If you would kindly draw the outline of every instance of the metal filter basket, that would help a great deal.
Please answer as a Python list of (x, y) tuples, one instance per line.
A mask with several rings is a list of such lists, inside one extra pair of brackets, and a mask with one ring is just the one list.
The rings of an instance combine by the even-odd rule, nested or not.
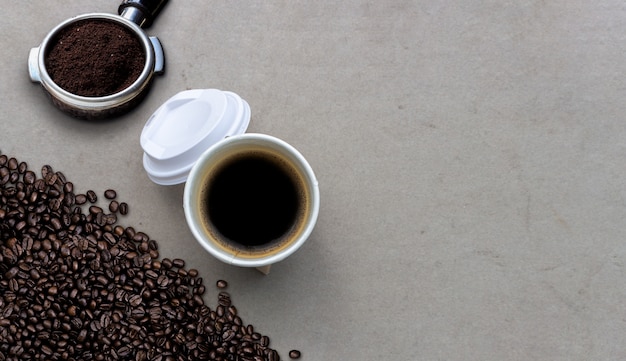
[[(31, 81), (39, 83), (54, 105), (61, 110), (75, 117), (88, 120), (108, 118), (120, 115), (132, 109), (142, 100), (149, 89), (154, 75), (163, 73), (165, 60), (162, 46), (158, 38), (146, 35), (141, 26), (149, 26), (156, 15), (167, 0), (153, 1), (134, 1), (126, 0), (120, 6), (118, 11), (120, 15), (101, 13), (92, 13), (80, 15), (66, 20), (58, 25), (47, 34), (40, 46), (31, 49), (28, 60), (29, 73)], [(55, 39), (60, 32), (71, 24), (87, 20), (95, 20), (112, 22), (127, 29), (138, 39), (145, 54), (145, 63), (143, 69), (138, 77), (131, 85), (120, 91), (111, 95), (91, 97), (74, 94), (62, 88), (54, 82), (46, 69), (46, 56), (51, 48), (55, 45)]]

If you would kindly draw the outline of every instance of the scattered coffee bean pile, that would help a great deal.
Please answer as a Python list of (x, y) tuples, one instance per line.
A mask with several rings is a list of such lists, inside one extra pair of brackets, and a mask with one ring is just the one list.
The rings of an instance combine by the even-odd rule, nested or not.
[[(253, 325), (245, 325), (224, 288), (228, 285), (223, 281), (218, 282), (218, 305), (214, 310), (205, 305), (202, 297), (205, 292), (202, 279), (194, 269), (186, 269), (183, 259), (159, 259), (158, 244), (145, 233), (117, 225), (118, 214), (126, 214), (129, 205), (115, 201), (116, 192), (108, 189), (104, 194), (109, 204), (109, 212), (98, 206), (96, 193), (75, 194), (73, 184), (60, 172), (54, 172), (50, 166), (43, 166), (40, 178), (26, 164), (1, 154), (0, 162), (0, 360), (134, 360), (138, 361), (193, 360), (280, 360), (277, 350), (269, 348), (270, 339), (254, 330)], [(292, 352), (290, 356), (300, 356)]]

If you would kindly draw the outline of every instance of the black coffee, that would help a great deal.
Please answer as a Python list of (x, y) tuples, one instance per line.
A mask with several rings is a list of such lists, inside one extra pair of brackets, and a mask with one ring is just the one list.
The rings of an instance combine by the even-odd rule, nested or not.
[(279, 239), (290, 231), (294, 224), (299, 213), (300, 201), (302, 191), (294, 171), (278, 158), (272, 155), (260, 152), (236, 156), (226, 161), (216, 172), (206, 193), (205, 208), (208, 215), (215, 229), (225, 237), (245, 247), (254, 247), (268, 244)]

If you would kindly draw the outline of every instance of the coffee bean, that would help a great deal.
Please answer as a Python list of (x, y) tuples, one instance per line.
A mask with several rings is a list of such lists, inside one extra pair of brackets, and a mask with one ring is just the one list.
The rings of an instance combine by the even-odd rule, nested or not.
[(278, 354), (275, 350), (271, 350), (268, 355), (268, 361), (280, 361), (280, 358)]
[(113, 213), (114, 213), (118, 212), (119, 208), (119, 203), (116, 201), (114, 200), (110, 202), (109, 207), (109, 211)]
[(74, 187), (74, 186), (72, 182), (66, 182), (68, 181), (64, 182), (63, 189), (66, 194), (72, 193), (73, 195)]
[(26, 162), (20, 162), (18, 165), (17, 169), (19, 173), (20, 174), (24, 174), (28, 168), (28, 166)]
[(204, 305), (204, 301), (202, 297), (199, 295), (197, 294), (193, 296), (193, 299), (197, 307), (198, 306)]
[(128, 204), (124, 202), (121, 202), (119, 205), (119, 210), (120, 214), (125, 215), (128, 213)]
[(16, 170), (18, 167), (18, 162), (16, 158), (12, 157), (8, 160), (8, 168), (11, 170)]
[(268, 347), (270, 343), (270, 340), (268, 336), (262, 336), (260, 342), (260, 344), (264, 347)]
[(57, 231), (61, 229), (63, 225), (60, 219), (56, 218), (52, 218), (50, 221), (51, 226), (55, 229), (53, 230), (57, 230)]
[(46, 183), (46, 184), (51, 186), (55, 184), (58, 180), (58, 175), (54, 173), (48, 173), (48, 174), (44, 179)]
[(94, 214), (102, 213), (103, 211), (103, 209), (97, 206), (90, 206), (89, 209), (89, 213)]
[(199, 295), (203, 295), (205, 292), (206, 291), (204, 286), (201, 285), (195, 288), (194, 289), (193, 293)]
[(109, 232), (107, 232), (102, 235), (103, 239), (110, 245), (114, 245), (117, 243), (117, 239), (115, 235)]
[(129, 298), (129, 302), (132, 307), (136, 307), (142, 304), (142, 299), (141, 295), (137, 294), (135, 295), (134, 295)]
[(222, 306), (227, 307), (231, 305), (231, 301), (230, 296), (227, 292), (223, 292), (223, 291), (218, 294), (218, 304)]
[[(18, 267), (14, 267), (10, 269), (5, 273), (5, 278), (10, 280), (11, 279), (17, 275), (19, 271), (19, 269)], [(12, 251), (11, 254), (13, 254)]]
[(86, 194), (87, 200), (91, 203), (96, 203), (98, 198), (96, 193), (92, 190), (88, 190)]
[(292, 359), (299, 359), (301, 356), (301, 352), (298, 350), (291, 350), (289, 353), (289, 357)]
[(30, 185), (34, 184), (34, 183), (36, 179), (36, 175), (34, 172), (30, 171), (26, 171), (24, 174), (23, 179), (25, 184)]
[(9, 289), (10, 290), (13, 292), (19, 292), (20, 286), (18, 282), (15, 278), (13, 278), (8, 281)]
[(80, 205), (84, 204), (87, 202), (87, 198), (86, 195), (82, 194), (79, 194), (75, 196), (75, 204)]
[(181, 268), (185, 266), (185, 261), (181, 259), (173, 259), (172, 262), (172, 264), (174, 267)]
[(229, 284), (225, 281), (223, 280), (219, 280), (216, 282), (216, 286), (220, 289), (225, 289), (228, 285)]
[(117, 221), (117, 216), (114, 214), (107, 214), (103, 216), (103, 219), (106, 225), (114, 225)]
[(118, 349), (117, 353), (119, 357), (124, 358), (125, 358), (130, 355), (131, 351), (129, 347), (127, 346), (122, 346), (122, 347)]
[(117, 196), (117, 195), (116, 191), (112, 189), (109, 189), (104, 192), (104, 194), (105, 198), (111, 200), (111, 199), (115, 199)]
[(167, 270), (168, 268), (169, 270), (172, 266), (173, 265), (171, 260), (167, 258), (164, 258), (161, 262), (162, 267)]
[(157, 284), (162, 288), (166, 288), (169, 284), (170, 281), (168, 277), (164, 275), (160, 275), (157, 280)]

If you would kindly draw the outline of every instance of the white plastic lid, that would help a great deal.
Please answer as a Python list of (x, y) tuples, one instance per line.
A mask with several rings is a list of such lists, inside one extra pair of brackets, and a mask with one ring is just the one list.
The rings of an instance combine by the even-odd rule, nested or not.
[(249, 125), (250, 117), (250, 108), (247, 102), (233, 92), (210, 89), (197, 89), (180, 92), (168, 100), (156, 110), (146, 123), (141, 133), (140, 142), (144, 151), (143, 160), (144, 167), (150, 179), (157, 184), (166, 185), (180, 184), (185, 182), (192, 167), (203, 152), (224, 138), (244, 133)]

